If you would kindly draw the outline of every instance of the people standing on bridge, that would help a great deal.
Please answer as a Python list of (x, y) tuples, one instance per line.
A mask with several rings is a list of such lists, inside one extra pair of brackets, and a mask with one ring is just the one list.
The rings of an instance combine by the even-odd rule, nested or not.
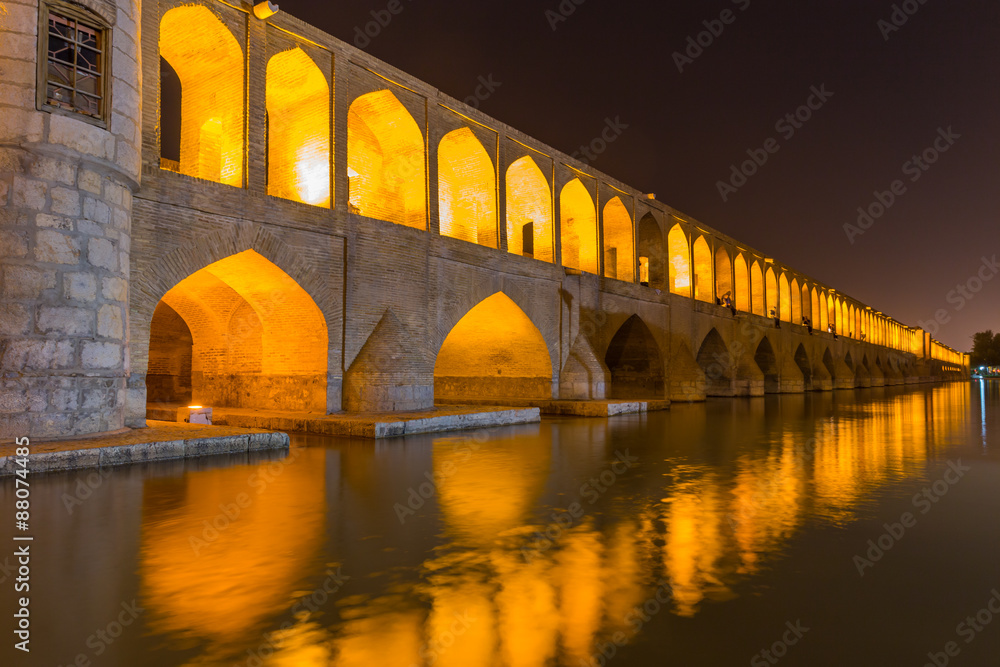
[(775, 308), (771, 308), (770, 311), (770, 316), (773, 318), (775, 327), (776, 328), (780, 329), (780, 320), (777, 312)]
[(833, 324), (828, 325), (828, 332), (832, 334), (834, 339), (836, 340), (838, 338)]
[(802, 323), (807, 329), (809, 335), (812, 335), (813, 330), (810, 318), (804, 316), (802, 319)]

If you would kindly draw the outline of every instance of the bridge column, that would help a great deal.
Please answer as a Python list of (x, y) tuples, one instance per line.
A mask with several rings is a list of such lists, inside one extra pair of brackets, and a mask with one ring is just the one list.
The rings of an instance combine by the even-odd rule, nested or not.
[(734, 386), (734, 396), (740, 396), (759, 397), (765, 395), (765, 376), (753, 356), (749, 354), (744, 354), (737, 366), (736, 373), (733, 384)]
[(870, 385), (872, 387), (883, 387), (886, 383), (886, 379), (884, 374), (877, 364), (871, 362), (870, 367), (865, 369), (869, 371)]
[(817, 360), (813, 366), (812, 371), (812, 377), (811, 390), (816, 391), (831, 391), (833, 388), (833, 380), (831, 375), (825, 364), (821, 360)]
[(804, 393), (805, 389), (805, 379), (801, 370), (798, 366), (793, 357), (787, 354), (778, 354), (779, 368), (779, 393)]
[(576, 338), (570, 350), (569, 356), (559, 375), (559, 399), (583, 400), (606, 399), (610, 385), (610, 372), (597, 356), (591, 343), (587, 336), (581, 333)]
[(706, 397), (706, 376), (686, 343), (675, 336), (673, 342), (667, 370), (668, 377), (667, 384), (668, 397), (673, 402), (691, 402), (704, 401)]
[(846, 363), (842, 357), (834, 357), (833, 362), (834, 368), (832, 376), (833, 384), (833, 389), (851, 389), (855, 388), (855, 376), (854, 372)]
[(858, 362), (855, 369), (856, 385), (858, 387), (862, 387), (866, 388), (872, 386), (872, 375), (864, 365), (865, 364)]

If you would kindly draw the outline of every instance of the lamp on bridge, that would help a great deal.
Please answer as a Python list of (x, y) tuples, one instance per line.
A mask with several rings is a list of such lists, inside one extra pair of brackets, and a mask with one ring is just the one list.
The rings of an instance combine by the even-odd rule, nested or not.
[(254, 15), (260, 20), (264, 20), (278, 13), (280, 7), (276, 4), (274, 4), (269, 0), (265, 0), (259, 3), (254, 6), (253, 11)]

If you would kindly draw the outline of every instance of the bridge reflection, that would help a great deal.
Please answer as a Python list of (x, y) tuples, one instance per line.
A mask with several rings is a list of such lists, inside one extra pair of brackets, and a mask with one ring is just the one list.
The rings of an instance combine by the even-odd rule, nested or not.
[[(955, 384), (928, 391), (865, 390), (865, 395), (834, 393), (679, 406), (670, 413), (612, 420), (560, 420), (510, 430), (497, 437), (449, 436), (376, 447), (345, 444), (302, 449), (249, 508), (195, 557), (189, 542), (225, 503), (247, 490), (247, 476), (277, 464), (198, 471), (177, 478), (148, 481), (144, 495), (141, 576), (145, 605), (155, 616), (154, 632), (207, 644), (218, 657), (247, 645), (267, 647), (256, 655), (263, 665), (542, 666), (557, 658), (568, 664), (588, 663), (599, 644), (627, 644), (655, 615), (697, 616), (707, 601), (723, 601), (745, 594), (747, 584), (779, 558), (806, 523), (842, 526), (866, 515), (871, 497), (925, 474), (929, 456), (946, 444), (944, 427), (967, 421), (968, 386)], [(335, 561), (350, 578), (343, 589), (310, 610), (296, 604), (317, 584), (317, 572)], [(633, 468), (612, 467), (625, 448), (638, 461)], [(402, 512), (412, 489), (422, 500), (412, 512)], [(738, 419), (719, 419), (724, 412), (740, 412)]]

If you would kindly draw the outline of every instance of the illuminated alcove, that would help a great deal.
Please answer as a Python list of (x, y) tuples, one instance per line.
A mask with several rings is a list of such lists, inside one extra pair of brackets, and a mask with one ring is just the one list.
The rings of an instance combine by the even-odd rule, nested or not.
[(713, 260), (711, 251), (704, 236), (699, 236), (693, 245), (694, 295), (697, 300), (709, 302), (714, 302), (713, 286)]
[(716, 294), (719, 299), (728, 294), (731, 300), (735, 303), (733, 291), (732, 267), (729, 254), (725, 248), (721, 246), (716, 250), (715, 259)]
[(511, 164), (506, 173), (506, 221), (508, 252), (526, 256), (550, 263), (554, 262), (552, 198), (548, 182), (534, 160), (529, 156), (524, 156)]
[(779, 279), (779, 307), (780, 319), (787, 322), (791, 322), (791, 292), (788, 280), (785, 273), (781, 272)]
[(813, 308), (810, 297), (810, 290), (804, 281), (801, 287), (800, 301), (801, 307), (801, 317), (812, 319)]
[(833, 322), (835, 330), (838, 334), (842, 334), (846, 333), (844, 326), (844, 320), (841, 300), (839, 298), (831, 299), (832, 314), (831, 315), (831, 322)]
[(640, 282), (644, 282), (651, 287), (663, 290), (667, 288), (666, 279), (667, 274), (664, 253), (663, 236), (658, 222), (650, 212), (640, 219), (638, 226), (637, 241), (640, 269)]
[(631, 215), (617, 195), (606, 203), (603, 210), (603, 232), (604, 276), (628, 282), (634, 282), (634, 273), (633, 228)]
[(579, 179), (573, 179), (564, 186), (560, 194), (560, 230), (562, 261), (563, 266), (595, 274), (599, 273), (597, 226), (596, 211), (594, 201), (587, 189)]
[(821, 291), (819, 294), (819, 318), (820, 326), (823, 331), (827, 331), (830, 325), (829, 318), (830, 309), (826, 293)]
[[(160, 54), (180, 81), (181, 97), (180, 105), (178, 162), (167, 160), (162, 166), (175, 169), (183, 174), (239, 187), (243, 186), (244, 129), (244, 64), (243, 51), (233, 34), (210, 9), (201, 5), (185, 5), (168, 10), (161, 19), (159, 41)], [(176, 113), (176, 104), (171, 104), (160, 113)], [(178, 119), (171, 119), (164, 124), (176, 124)]]
[(505, 293), (497, 292), (476, 305), (454, 326), (445, 339), (437, 356), (434, 369), (434, 394), (436, 403), (469, 398), (552, 398), (552, 368), (550, 356), (543, 336), (528, 316)]
[(751, 308), (749, 277), (748, 267), (742, 253), (737, 255), (734, 265), (734, 295), (733, 302), (735, 307), (739, 310), (745, 312), (750, 312)]
[(767, 314), (766, 309), (765, 293), (763, 275), (759, 261), (754, 261), (751, 267), (750, 273), (751, 277), (751, 296), (752, 310), (753, 314), (759, 315), (763, 316)]
[(685, 233), (679, 224), (674, 226), (668, 234), (668, 247), (670, 274), (670, 292), (691, 297), (691, 281), (689, 251), (688, 241)]
[[(190, 401), (208, 406), (326, 412), (326, 389), (328, 338), (325, 318), (310, 296), (286, 273), (251, 249), (215, 262), (187, 277), (165, 293), (151, 321), (149, 359), (158, 361), (150, 366), (154, 383), (146, 385), (149, 403)], [(177, 391), (167, 395), (162, 387), (181, 387), (190, 384), (190, 397)], [(182, 345), (185, 327), (191, 338), (189, 353)], [(189, 355), (190, 380), (186, 375), (184, 356)]]
[(822, 309), (820, 305), (819, 292), (814, 286), (811, 291), (811, 311), (809, 315), (814, 327), (819, 326), (821, 327), (822, 316), (821, 315)]
[(463, 127), (448, 133), (441, 140), (438, 147), (438, 166), (439, 214), (440, 234), (493, 248), (498, 248), (496, 205), (496, 177), (492, 160), (471, 130)]
[(797, 279), (792, 278), (789, 289), (790, 295), (790, 322), (797, 324), (801, 324), (802, 318), (802, 304), (801, 291)]
[(766, 313), (768, 317), (777, 316), (778, 312), (779, 302), (778, 304), (779, 295), (776, 277), (773, 268), (768, 267), (765, 276), (765, 287)]
[(349, 209), (353, 212), (369, 217), (419, 229), (426, 229), (426, 173), (424, 140), (420, 128), (400, 101), (388, 90), (381, 90), (360, 96), (352, 103), (348, 112), (348, 149), (347, 170), (349, 181)]
[(330, 91), (326, 78), (314, 61), (299, 47), (273, 55), (268, 63), (266, 73), (266, 89), (268, 172), (267, 190), (270, 195), (323, 207), (330, 207)]
[(665, 385), (664, 368), (659, 346), (645, 322), (636, 315), (632, 315), (621, 326), (612, 339), (605, 355), (605, 363), (611, 374), (611, 398), (619, 399), (642, 398), (663, 398)]

